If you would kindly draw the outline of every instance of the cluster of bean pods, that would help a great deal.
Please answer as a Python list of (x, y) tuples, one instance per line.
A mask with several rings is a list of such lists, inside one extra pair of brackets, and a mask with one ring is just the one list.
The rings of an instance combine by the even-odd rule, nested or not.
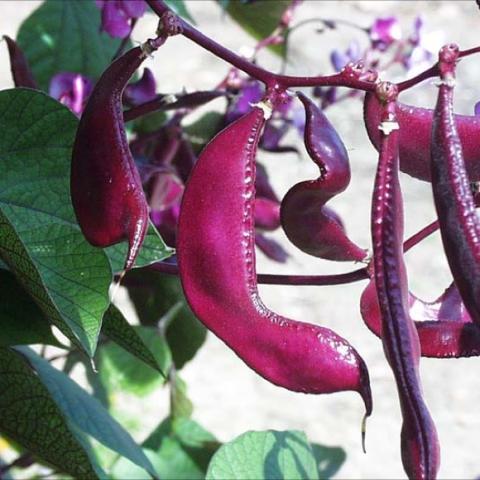
[[(128, 143), (124, 123), (134, 116), (122, 108), (122, 95), (129, 80), (147, 56), (160, 47), (169, 36), (182, 33), (214, 52), (213, 44), (173, 14), (158, 0), (151, 0), (149, 5), (161, 17), (158, 37), (126, 52), (112, 63), (97, 82), (80, 120), (72, 155), (71, 184), (72, 203), (82, 231), (89, 242), (102, 248), (126, 240), (129, 245), (124, 270), (133, 268), (149, 222), (149, 208), (174, 205), (172, 200), (182, 196), (180, 212), (165, 208), (172, 221), (162, 233), (177, 249), (178, 267), (170, 262), (165, 272), (179, 274), (186, 299), (196, 316), (249, 366), (266, 380), (292, 391), (317, 394), (352, 390), (361, 394), (368, 417), (373, 409), (367, 366), (355, 349), (344, 339), (327, 328), (282, 317), (265, 307), (258, 293), (256, 272), (255, 245), (262, 247), (262, 235), (255, 230), (273, 230), (281, 225), (291, 243), (308, 254), (328, 260), (363, 262), (367, 265), (355, 279), (370, 279), (360, 301), (361, 314), (370, 331), (382, 339), (384, 351), (396, 380), (403, 419), (401, 438), (402, 463), (409, 478), (436, 479), (440, 459), (438, 435), (422, 394), (418, 365), (421, 356), (440, 358), (480, 356), (480, 222), (476, 214), (477, 198), (471, 184), (480, 180), (480, 118), (453, 114), (453, 98), (456, 64), (461, 53), (453, 43), (441, 49), (435, 72), (439, 75), (437, 104), (433, 110), (404, 105), (397, 100), (400, 90), (396, 85), (378, 80), (372, 72), (365, 72), (361, 64), (348, 64), (332, 82), (355, 82), (365, 90), (364, 119), (369, 138), (379, 153), (371, 216), (372, 254), (349, 239), (339, 216), (325, 204), (348, 187), (351, 178), (347, 151), (338, 133), (320, 108), (302, 92), (296, 94), (306, 112), (304, 141), (307, 152), (320, 171), (319, 178), (298, 183), (279, 201), (262, 169), (256, 169), (256, 154), (266, 121), (285, 98), (288, 80), (273, 85), (267, 80), (264, 98), (236, 121), (228, 125), (207, 144), (198, 159), (179, 133), (179, 116), (154, 135), (164, 135), (155, 148), (153, 170), (139, 172), (131, 151), (138, 157), (148, 145), (145, 140)], [(403, 256), (406, 251), (439, 227), (453, 282), (435, 302), (427, 303), (410, 293)], [(404, 243), (403, 239), (403, 214), (399, 171), (431, 183), (438, 220)], [(16, 86), (38, 88), (23, 54), (12, 39), (6, 37)], [(188, 107), (224, 95), (221, 91), (199, 93), (175, 102)], [(148, 113), (162, 106), (162, 98), (143, 103), (141, 112)], [(241, 61), (217, 47), (228, 60), (241, 65)], [(261, 71), (252, 66), (252, 72), (271, 80)], [(332, 276), (324, 283), (336, 283)]]

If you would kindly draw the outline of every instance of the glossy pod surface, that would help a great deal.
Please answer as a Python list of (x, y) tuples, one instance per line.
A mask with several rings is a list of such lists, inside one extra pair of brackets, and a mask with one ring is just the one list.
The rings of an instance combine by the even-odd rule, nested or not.
[[(431, 181), (430, 156), (431, 135), (434, 111), (430, 109), (415, 107), (398, 103), (397, 112), (398, 122), (400, 126), (399, 141), (400, 167), (401, 171), (420, 180)], [(463, 148), (465, 162), (470, 180), (475, 181), (480, 180), (480, 116), (455, 115), (459, 138)], [(381, 105), (373, 93), (366, 93), (364, 105), (364, 115), (365, 123), (369, 137), (374, 146), (378, 151), (380, 144), (380, 133), (377, 127), (381, 116)]]
[[(473, 321), (480, 325), (480, 225), (466, 170), (461, 141), (453, 112), (454, 66), (459, 47), (448, 45), (440, 51), (440, 68), (444, 67), (447, 72), (441, 75), (442, 79), (439, 88), (432, 133), (431, 163), (432, 175), (432, 189), (439, 222), (442, 241), (450, 269), (463, 301)], [(447, 62), (441, 59), (453, 55), (454, 60)]]
[[(461, 300), (457, 288), (452, 284), (440, 297), (433, 302), (425, 302), (410, 293), (408, 299), (410, 316), (415, 322), (420, 344), (422, 356), (434, 358), (455, 358), (475, 356), (480, 355), (480, 327), (473, 323)], [(361, 295), (360, 309), (363, 319), (370, 330), (378, 337), (382, 338), (382, 320), (374, 283), (372, 280)]]
[(361, 394), (366, 405), (367, 413), (371, 413), (371, 396), (366, 366), (355, 350), (342, 338), (326, 328), (291, 320), (278, 315), (264, 306), (257, 290), (254, 241), (255, 156), (261, 132), (265, 122), (263, 110), (256, 107), (247, 114), (227, 127), (206, 146), (193, 170), (184, 194), (179, 223), (177, 248), (180, 276), (187, 300), (197, 317), (255, 371), (270, 382), (290, 390), (307, 393), (329, 393), (346, 390), (355, 390)]
[(132, 267), (148, 226), (148, 207), (138, 172), (128, 146), (123, 120), (122, 103), (122, 93), (129, 79), (146, 57), (141, 47), (136, 47), (127, 52), (109, 66), (97, 83), (89, 99), (79, 123), (72, 156), (71, 185), (72, 202), (81, 229), (88, 241), (95, 246), (104, 247), (128, 240), (129, 246), (128, 256), (125, 263), (126, 270)]
[(382, 320), (382, 342), (386, 356), (394, 374), (398, 390), (403, 420), (401, 439), (402, 462), (408, 477), (412, 479), (436, 479), (439, 462), (439, 449), (436, 430), (422, 395), (418, 368), (420, 353), (419, 339), (413, 322), (409, 315), (408, 300), (408, 285), (403, 255), (403, 213), (401, 193), (398, 174), (398, 125), (395, 121), (395, 102), (388, 98), (395, 93), (392, 86), (384, 83), (379, 85), (378, 89), (386, 98), (382, 113), (380, 126), (383, 130), (381, 137), (380, 152), (372, 203), (372, 234), (374, 269), (374, 278)]
[(334, 128), (320, 109), (307, 97), (300, 93), (298, 95), (304, 105), (306, 113), (306, 121), (304, 141), (310, 157), (316, 164), (320, 171), (320, 176), (317, 180), (303, 181), (293, 186), (283, 198), (281, 206), (281, 220), (284, 231), (291, 242), (301, 250), (311, 255), (326, 259), (340, 261), (361, 261), (366, 257), (366, 252), (355, 244), (347, 237), (343, 225), (337, 219), (337, 215), (324, 206), (331, 198), (345, 190), (350, 181), (350, 169), (348, 156), (345, 146)]

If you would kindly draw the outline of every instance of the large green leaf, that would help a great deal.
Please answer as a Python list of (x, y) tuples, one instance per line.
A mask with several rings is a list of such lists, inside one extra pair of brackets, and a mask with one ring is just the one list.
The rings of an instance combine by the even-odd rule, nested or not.
[[(255, 2), (249, 3), (235, 1), (229, 2), (225, 9), (232, 18), (248, 33), (258, 40), (264, 39), (270, 35), (278, 25), (283, 13), (291, 3), (291, 0), (256, 0)], [(283, 55), (283, 45), (271, 47), (271, 50), (280, 55)]]
[(43, 313), (15, 278), (11, 272), (1, 269), (0, 274), (0, 347), (27, 344), (36, 344), (40, 343), (61, 346), (61, 345), (52, 333), (50, 323)]
[(0, 202), (0, 255), (44, 313), (62, 332), (81, 346), (88, 354), (93, 355), (101, 325), (102, 316), (109, 303), (108, 290), (111, 279), (111, 271), (108, 259), (103, 251), (88, 244), (81, 233), (76, 221), (69, 194), (70, 160), (73, 141), (78, 121), (67, 108), (43, 93), (25, 89), (13, 89), (0, 92)]
[(28, 60), (34, 74), (42, 89), (47, 90), (51, 77), (58, 72), (78, 72), (93, 78), (98, 78), (110, 62), (120, 43), (119, 39), (114, 39), (105, 33), (100, 33), (100, 11), (92, 0), (75, 1), (71, 0), (47, 0), (23, 22), (18, 33), (17, 40)]
[(206, 478), (209, 480), (232, 479), (272, 479), (305, 480), (310, 479), (315, 480), (319, 478), (316, 461), (311, 446), (308, 442), (304, 433), (297, 431), (276, 431), (270, 430), (259, 432), (248, 432), (241, 435), (234, 440), (222, 446), (213, 457), (208, 468)]
[(90, 395), (64, 373), (57, 370), (28, 347), (14, 347), (25, 356), (36, 371), (40, 379), (65, 417), (82, 432), (91, 436), (104, 445), (119, 454), (127, 458), (147, 471), (155, 477), (156, 473), (150, 462), (145, 456), (142, 450), (134, 441), (130, 435), (108, 412), (99, 401)]
[[(194, 421), (186, 419), (173, 422), (168, 419), (163, 421), (160, 425), (144, 443), (145, 452), (154, 465), (162, 480), (204, 480), (206, 470), (211, 457), (220, 445), (213, 436)], [(125, 459), (121, 459), (114, 464), (113, 475), (115, 479), (146, 479), (145, 474)]]
[[(164, 384), (165, 379), (159, 372), (138, 359), (115, 343), (110, 342), (99, 348), (99, 370), (102, 383), (109, 392), (121, 391), (134, 393), (138, 395), (146, 395), (150, 393), (158, 387)], [(167, 372), (171, 366), (171, 355), (168, 346), (163, 337), (159, 334), (157, 330), (149, 327), (133, 327), (143, 342), (153, 354), (156, 362), (160, 367), (163, 372)]]
[(103, 475), (88, 454), (86, 449), (71, 431), (70, 425), (44, 386), (22, 356), (8, 349), (0, 348), (0, 432), (15, 441), (32, 453), (60, 470), (69, 474), (76, 478), (88, 479)]
[(121, 312), (112, 303), (103, 317), (102, 333), (132, 355), (159, 372), (165, 376), (166, 374), (150, 349), (143, 340), (135, 328), (131, 326)]
[[(179, 279), (172, 276), (162, 275), (156, 272), (144, 270), (130, 271), (125, 281), (128, 288), (128, 292), (140, 321), (146, 325), (157, 325), (166, 332), (166, 336), (176, 369), (180, 369), (191, 359), (204, 342), (207, 332), (205, 328), (196, 318), (186, 303), (182, 290)], [(172, 308), (174, 309), (173, 315), (168, 315)]]
[[(174, 249), (167, 246), (154, 226), (150, 222), (148, 231), (135, 263), (135, 267), (140, 267), (148, 265), (155, 262), (163, 260), (169, 257), (174, 253)], [(128, 242), (122, 242), (122, 243), (114, 245), (105, 249), (110, 261), (113, 272), (120, 272), (124, 269), (125, 260), (127, 256), (128, 246)]]
[(312, 450), (316, 460), (320, 478), (323, 479), (330, 479), (336, 474), (346, 459), (346, 453), (341, 447), (329, 447), (313, 443), (312, 445)]

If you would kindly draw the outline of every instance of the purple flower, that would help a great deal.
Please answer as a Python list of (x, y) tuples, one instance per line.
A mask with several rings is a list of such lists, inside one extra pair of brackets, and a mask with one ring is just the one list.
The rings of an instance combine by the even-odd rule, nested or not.
[(142, 0), (96, 0), (96, 5), (102, 9), (102, 19), (101, 30), (107, 32), (110, 36), (118, 38), (125, 38), (130, 34), (131, 28), (131, 23), (132, 19), (141, 17), (145, 13), (146, 7), (146, 3)]
[(93, 84), (91, 80), (81, 74), (68, 72), (57, 73), (51, 80), (49, 88), (49, 94), (66, 106), (74, 113), (78, 116), (80, 116), (85, 106), (87, 99), (91, 92), (93, 87)]
[(285, 122), (278, 126), (273, 125), (270, 121), (266, 123), (263, 135), (261, 141), (261, 147), (268, 151), (275, 151), (279, 146), (280, 142), (287, 132), (290, 126)]
[(349, 45), (349, 46), (345, 52), (342, 52), (336, 49), (331, 52), (330, 56), (330, 60), (333, 67), (336, 71), (341, 71), (346, 64), (350, 62), (355, 62), (359, 60), (361, 56), (360, 46), (357, 41), (353, 40)]
[(476, 102), (478, 103), (475, 103), (474, 108), (474, 114), (477, 115), (475, 116), (480, 115), (480, 102)]
[(429, 64), (433, 58), (433, 52), (438, 49), (437, 43), (440, 45), (443, 42), (436, 42), (435, 35), (426, 35), (424, 31), (424, 24), (423, 19), (418, 15), (413, 22), (413, 31), (408, 40), (411, 47), (407, 52), (403, 54), (402, 63), (409, 73), (410, 74), (421, 70)]
[(251, 104), (255, 104), (261, 100), (263, 96), (263, 88), (260, 82), (252, 80), (248, 80), (242, 87), (239, 94), (226, 113), (226, 123), (228, 124), (241, 117), (251, 109)]
[(135, 106), (151, 100), (156, 97), (156, 83), (153, 74), (149, 68), (145, 68), (142, 76), (140, 80), (129, 85), (125, 88), (124, 99), (130, 104)]
[(377, 18), (371, 27), (369, 32), (373, 48), (383, 51), (387, 49), (392, 43), (401, 39), (402, 34), (400, 24), (397, 18), (392, 16), (392, 17)]

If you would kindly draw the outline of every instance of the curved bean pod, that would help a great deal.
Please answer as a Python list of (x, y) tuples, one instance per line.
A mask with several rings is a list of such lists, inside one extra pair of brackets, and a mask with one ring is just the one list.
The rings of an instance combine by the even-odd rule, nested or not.
[(337, 216), (331, 214), (331, 210), (324, 208), (325, 204), (333, 197), (345, 190), (350, 181), (350, 171), (348, 155), (344, 145), (334, 128), (320, 109), (309, 99), (304, 95), (300, 93), (298, 95), (306, 110), (305, 144), (310, 157), (316, 163), (320, 170), (320, 176), (317, 180), (303, 181), (293, 186), (284, 197), (281, 204), (281, 222), (288, 239), (301, 250), (308, 254), (326, 259), (338, 261), (362, 261), (366, 256), (366, 251), (360, 248), (348, 238), (342, 226), (337, 220)]
[(293, 391), (318, 394), (349, 390), (359, 391), (369, 415), (371, 411), (371, 397), (368, 372), (362, 359), (349, 343), (329, 329), (284, 318), (269, 310), (260, 299), (257, 288), (254, 240), (255, 157), (265, 120), (262, 108), (254, 107), (251, 111), (224, 129), (205, 147), (192, 172), (184, 193), (179, 222), (177, 247), (179, 271), (185, 295), (191, 308), (199, 319), (222, 340), (249, 366), (265, 379), (277, 385)]
[(450, 269), (465, 306), (475, 324), (480, 324), (480, 223), (475, 208), (475, 204), (466, 170), (461, 144), (453, 112), (453, 94), (455, 79), (455, 66), (458, 56), (459, 50), (457, 45), (451, 44), (442, 48), (439, 55), (439, 66), (441, 77), (433, 125), (431, 154), (432, 186), (434, 201), (438, 216), (442, 241)]
[(129, 246), (125, 266), (126, 271), (132, 267), (146, 233), (148, 225), (148, 207), (142, 187), (141, 180), (129, 149), (124, 125), (122, 107), (122, 94), (127, 82), (149, 53), (161, 45), (155, 41), (149, 41), (140, 47), (135, 47), (113, 62), (102, 75), (91, 94), (79, 123), (73, 150), (71, 172), (71, 193), (73, 206), (81, 229), (87, 240), (95, 246), (106, 247), (128, 239)]
[[(452, 284), (440, 297), (433, 302), (425, 302), (409, 292), (408, 301), (410, 316), (414, 320), (420, 342), (421, 356), (433, 358), (456, 358), (476, 356), (480, 355), (480, 327), (473, 323), (461, 300), (457, 288)], [(360, 304), (361, 315), (368, 328), (378, 337), (382, 338), (382, 320), (377, 296), (373, 279), (362, 293)]]
[(35, 89), (38, 89), (38, 85), (34, 77), (27, 60), (23, 52), (15, 41), (7, 35), (3, 35), (3, 39), (6, 41), (9, 54), (12, 75), (15, 87), (23, 87)]
[(384, 103), (380, 126), (382, 130), (379, 159), (372, 202), (372, 235), (375, 284), (382, 318), (383, 345), (386, 356), (394, 374), (398, 390), (403, 419), (401, 437), (403, 466), (410, 479), (435, 479), (439, 464), (439, 449), (436, 430), (422, 395), (418, 369), (420, 353), (418, 336), (413, 322), (409, 315), (408, 304), (408, 285), (403, 256), (403, 214), (401, 192), (398, 175), (398, 126), (396, 122), (395, 105), (397, 90), (393, 85), (383, 82), (378, 85), (377, 94)]
[[(431, 135), (434, 111), (430, 109), (416, 107), (404, 104), (398, 102), (397, 117), (400, 127), (399, 142), (400, 168), (402, 172), (421, 180), (431, 181), (430, 156)], [(458, 133), (463, 149), (464, 159), (470, 181), (480, 180), (480, 116), (454, 115)], [(364, 103), (364, 119), (369, 138), (378, 151), (380, 146), (380, 133), (377, 127), (380, 121), (382, 107), (375, 95), (367, 92)]]

